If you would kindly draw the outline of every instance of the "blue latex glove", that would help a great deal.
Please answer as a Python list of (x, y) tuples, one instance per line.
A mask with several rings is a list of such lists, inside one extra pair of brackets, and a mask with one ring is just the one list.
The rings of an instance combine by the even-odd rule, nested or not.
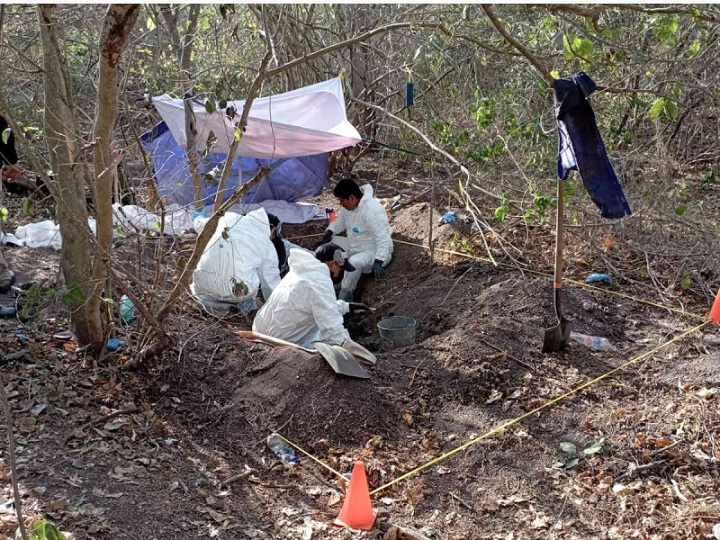
[(385, 269), (381, 260), (376, 259), (374, 262), (373, 268), (372, 270), (373, 274), (376, 278), (380, 278), (384, 277), (385, 273)]
[(456, 221), (457, 219), (456, 213), (452, 211), (448, 211), (450, 212), (447, 212), (442, 216), (441, 221), (444, 224), (450, 224)]

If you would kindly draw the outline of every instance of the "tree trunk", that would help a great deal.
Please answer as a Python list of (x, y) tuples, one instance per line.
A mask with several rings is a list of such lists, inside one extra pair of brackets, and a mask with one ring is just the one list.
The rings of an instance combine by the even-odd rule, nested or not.
[(80, 344), (88, 346), (92, 353), (99, 353), (104, 346), (105, 332), (100, 310), (102, 286), (92, 279), (93, 251), (87, 231), (88, 215), (85, 199), (85, 189), (88, 171), (80, 156), (81, 143), (77, 138), (78, 130), (71, 84), (55, 18), (56, 8), (51, 5), (38, 5), (37, 10), (42, 43), (45, 84), (45, 127), (50, 157), (58, 195), (58, 219), (63, 240), (61, 265), (68, 292), (63, 301), (71, 311), (73, 329)]
[[(94, 145), (95, 206), (97, 225), (97, 236), (100, 249), (96, 256), (93, 272), (94, 281), (109, 294), (110, 288), (108, 280), (112, 249), (113, 225), (112, 199), (113, 195), (113, 183), (117, 175), (117, 166), (120, 156), (113, 156), (111, 145), (113, 129), (118, 111), (118, 65), (128, 37), (137, 19), (140, 5), (108, 5), (99, 41), (99, 73), (97, 107), (94, 129)], [(97, 309), (101, 309), (99, 294), (91, 303), (98, 302)]]

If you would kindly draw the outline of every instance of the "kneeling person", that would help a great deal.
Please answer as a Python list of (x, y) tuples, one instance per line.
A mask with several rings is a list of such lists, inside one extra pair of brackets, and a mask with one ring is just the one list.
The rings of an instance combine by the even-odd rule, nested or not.
[(343, 315), (350, 313), (361, 306), (336, 299), (331, 275), (336, 277), (343, 270), (351, 273), (356, 269), (346, 260), (340, 247), (333, 244), (324, 244), (317, 249), (315, 255), (302, 249), (291, 249), (288, 259), (289, 271), (265, 304), (259, 311), (253, 323), (253, 331), (292, 342), (304, 347), (311, 348), (314, 341), (321, 341), (329, 344), (340, 345), (350, 337), (344, 326)]

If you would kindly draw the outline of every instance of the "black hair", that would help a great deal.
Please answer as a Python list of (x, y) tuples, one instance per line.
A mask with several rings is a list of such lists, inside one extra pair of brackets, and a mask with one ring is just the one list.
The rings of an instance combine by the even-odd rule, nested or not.
[(343, 178), (334, 186), (333, 195), (338, 198), (347, 199), (351, 196), (355, 196), (357, 199), (361, 199), (363, 195), (363, 192), (355, 181), (349, 178)]

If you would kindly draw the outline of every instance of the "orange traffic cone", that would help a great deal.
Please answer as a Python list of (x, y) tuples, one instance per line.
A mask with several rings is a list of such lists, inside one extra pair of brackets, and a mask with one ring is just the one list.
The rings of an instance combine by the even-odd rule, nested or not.
[(335, 524), (348, 527), (355, 529), (368, 530), (372, 528), (376, 515), (371, 506), (369, 489), (363, 463), (357, 460), (354, 465), (350, 483), (343, 506), (339, 515), (335, 520)]
[(719, 290), (710, 312), (709, 317), (710, 322), (714, 324), (720, 324), (720, 290)]

